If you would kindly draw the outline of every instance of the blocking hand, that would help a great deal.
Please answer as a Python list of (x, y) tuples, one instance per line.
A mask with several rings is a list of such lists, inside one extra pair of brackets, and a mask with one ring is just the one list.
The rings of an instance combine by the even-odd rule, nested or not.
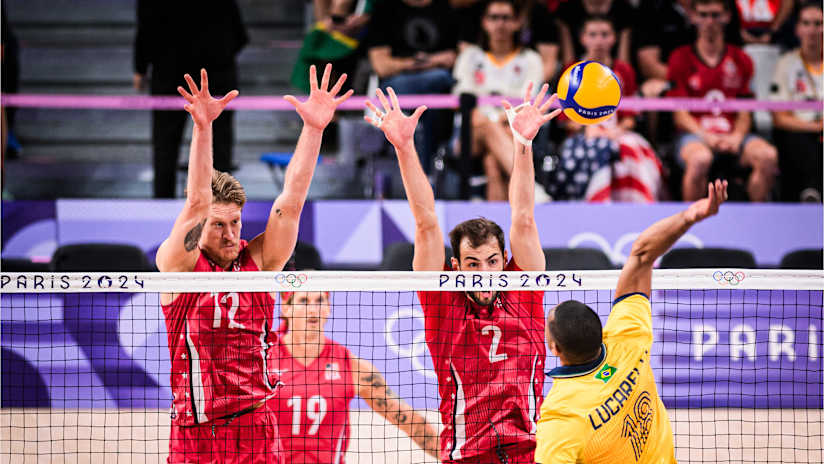
[(387, 100), (381, 89), (376, 89), (376, 94), (382, 105), (384, 110), (383, 112), (377, 109), (370, 101), (366, 100), (366, 105), (375, 115), (375, 119), (365, 115), (365, 120), (374, 126), (382, 130), (389, 141), (396, 147), (400, 147), (413, 142), (415, 130), (419, 119), (423, 112), (427, 109), (426, 106), (418, 106), (411, 116), (406, 116), (401, 112), (397, 96), (392, 88), (388, 86), (387, 91), (391, 100), (391, 104)]
[(294, 106), (306, 126), (323, 130), (332, 119), (336, 108), (350, 97), (355, 92), (351, 89), (341, 96), (336, 97), (348, 77), (343, 73), (330, 91), (328, 89), (332, 65), (327, 63), (319, 86), (318, 83), (315, 65), (310, 66), (309, 76), (310, 86), (310, 94), (308, 99), (302, 103), (292, 95), (287, 95), (283, 98)]
[(199, 90), (197, 86), (190, 75), (186, 74), (184, 77), (189, 87), (191, 94), (180, 86), (177, 89), (188, 103), (183, 107), (192, 117), (194, 124), (202, 128), (207, 126), (219, 116), (229, 102), (235, 98), (240, 93), (236, 90), (232, 90), (222, 98), (216, 99), (210, 95), (208, 87), (208, 77), (205, 69), (201, 69), (201, 86)]
[(557, 94), (553, 94), (547, 101), (541, 104), (545, 96), (548, 89), (548, 85), (544, 84), (536, 98), (534, 103), (531, 103), (531, 94), (533, 86), (531, 81), (526, 88), (524, 99), (524, 103), (513, 109), (512, 105), (506, 100), (502, 101), (502, 105), (508, 113), (515, 111), (515, 115), (510, 122), (511, 129), (526, 140), (531, 141), (536, 135), (541, 126), (561, 113), (562, 109), (559, 108), (547, 114), (546, 112), (558, 98)]

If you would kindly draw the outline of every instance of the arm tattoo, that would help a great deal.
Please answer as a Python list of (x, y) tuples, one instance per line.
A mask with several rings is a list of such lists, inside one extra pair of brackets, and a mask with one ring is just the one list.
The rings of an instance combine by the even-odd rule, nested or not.
[(399, 412), (393, 416), (396, 421), (397, 419), (398, 425), (406, 423), (407, 419), (407, 415), (401, 412)]
[(275, 210), (275, 212), (278, 217), (282, 217), (282, 213), (281, 208), (280, 210), (279, 208)]
[(185, 251), (190, 252), (196, 248), (202, 233), (204, 225), (205, 225), (206, 219), (203, 219), (200, 223), (196, 224), (193, 228), (188, 231), (185, 237), (184, 241), (184, 245)]

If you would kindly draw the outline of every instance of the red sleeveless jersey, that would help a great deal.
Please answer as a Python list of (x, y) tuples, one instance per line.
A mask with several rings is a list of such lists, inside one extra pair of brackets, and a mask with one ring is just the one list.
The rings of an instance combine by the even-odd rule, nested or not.
[(324, 346), (318, 358), (305, 366), (295, 359), (283, 343), (279, 342), (273, 348), (269, 361), (269, 372), (284, 383), (276, 399), (271, 400), (276, 413), (280, 436), (283, 444), (284, 462), (292, 464), (316, 463), (331, 464), (344, 463), (350, 432), (349, 411), (350, 403), (355, 395), (354, 381), (351, 370), (352, 355), (346, 347), (326, 338)]
[[(182, 293), (169, 305), (162, 306), (166, 322), (171, 364), (171, 384), (173, 396), (171, 415), (173, 424), (183, 426), (201, 424), (233, 414), (257, 403), (274, 393), (266, 371), (266, 359), (275, 301), (269, 293), (218, 292), (214, 293)], [(247, 249), (247, 242), (243, 239), (240, 244), (240, 253), (229, 271), (259, 271)], [(193, 272), (225, 272), (201, 252)]]
[[(545, 360), (543, 295), (542, 291), (509, 291), (499, 293), (492, 308), (475, 305), (463, 292), (418, 292), (425, 318), (425, 336), (437, 375), (441, 400), (440, 411), (444, 428), (440, 436), (441, 460), (459, 460), (492, 453), (502, 444), (505, 451), (526, 443), (534, 447), (537, 417), (541, 405), (544, 378), (543, 365)], [(521, 271), (514, 261), (510, 261), (504, 271)]]

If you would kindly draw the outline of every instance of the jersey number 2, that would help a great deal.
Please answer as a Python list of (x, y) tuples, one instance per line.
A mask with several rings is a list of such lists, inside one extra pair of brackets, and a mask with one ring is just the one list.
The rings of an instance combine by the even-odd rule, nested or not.
[[(327, 412), (327, 404), (325, 399), (319, 395), (314, 395), (308, 399), (306, 415), (312, 423), (307, 431), (307, 435), (316, 435), (321, 424)], [(287, 406), (293, 409), (291, 431), (292, 435), (300, 435), (300, 430), (302, 410), (302, 400), (301, 396), (292, 396), (287, 402)]]
[(490, 363), (506, 360), (507, 358), (507, 354), (497, 352), (501, 337), (502, 337), (502, 331), (498, 326), (492, 325), (483, 327), (481, 331), (482, 335), (486, 335), (492, 332), (492, 339), (489, 354)]
[(222, 298), (219, 298), (219, 293), (212, 292), (211, 294), (214, 298), (214, 305), (213, 328), (220, 328), (222, 317), (222, 311), (220, 303), (226, 304), (227, 300), (231, 301), (229, 312), (228, 311), (229, 324), (228, 328), (231, 329), (236, 328), (241, 329), (245, 328), (243, 324), (237, 323), (235, 322), (234, 318), (237, 312), (239, 303), (239, 296), (237, 292), (232, 292), (224, 294)]

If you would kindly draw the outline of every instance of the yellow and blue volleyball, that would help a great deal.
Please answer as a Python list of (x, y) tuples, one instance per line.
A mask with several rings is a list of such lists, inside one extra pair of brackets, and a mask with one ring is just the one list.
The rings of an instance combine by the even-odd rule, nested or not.
[(608, 67), (598, 62), (592, 61), (580, 61), (567, 68), (562, 75), (558, 83), (557, 94), (565, 115), (574, 121), (583, 124), (593, 124), (601, 122), (611, 117), (619, 105), (622, 95), (620, 83), (614, 72)]

